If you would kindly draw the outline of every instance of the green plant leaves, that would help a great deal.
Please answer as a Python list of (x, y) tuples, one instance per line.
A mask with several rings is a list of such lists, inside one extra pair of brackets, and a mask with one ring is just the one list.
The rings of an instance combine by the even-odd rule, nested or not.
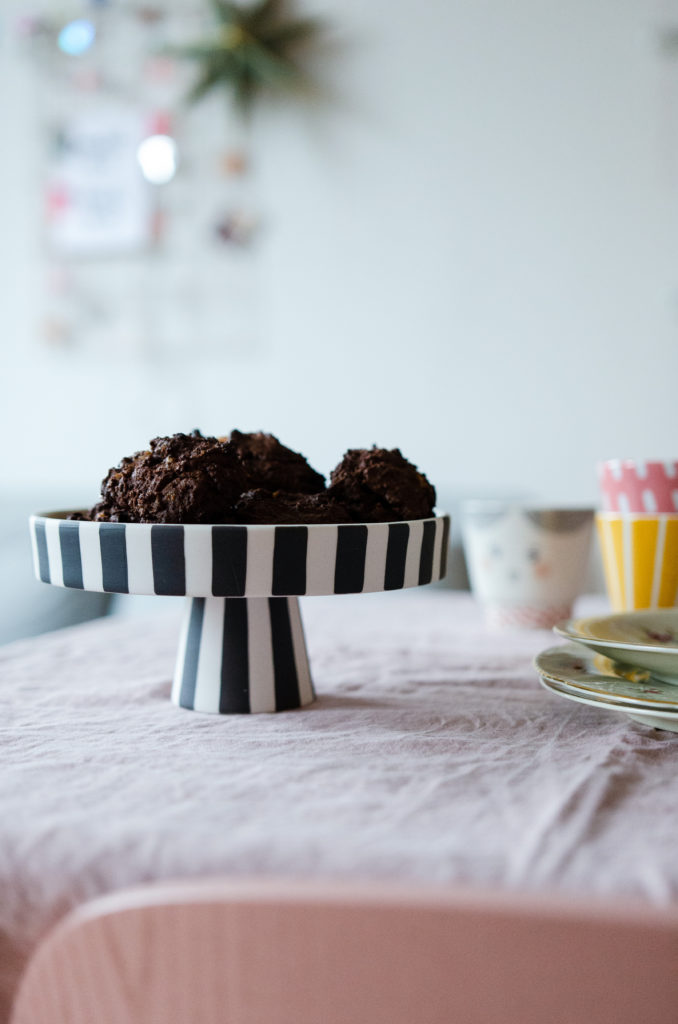
[(286, 0), (262, 0), (253, 6), (243, 7), (228, 0), (210, 0), (218, 27), (214, 37), (172, 50), (173, 56), (196, 61), (200, 66), (199, 76), (188, 97), (191, 102), (196, 102), (218, 87), (230, 91), (240, 112), (247, 113), (261, 92), (280, 93), (305, 84), (306, 78), (293, 53), (301, 44), (310, 42), (320, 31), (320, 23), (314, 18), (288, 18)]

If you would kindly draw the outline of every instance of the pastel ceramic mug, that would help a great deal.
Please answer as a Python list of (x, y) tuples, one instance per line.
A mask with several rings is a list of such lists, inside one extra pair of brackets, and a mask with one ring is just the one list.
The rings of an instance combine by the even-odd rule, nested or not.
[(608, 596), (614, 611), (620, 611), (675, 607), (678, 603), (678, 513), (652, 515), (603, 511), (596, 514), (596, 521)]
[(597, 468), (603, 511), (639, 514), (678, 514), (678, 460), (649, 460), (611, 459), (599, 463)]
[(582, 592), (588, 571), (594, 510), (538, 507), (510, 504), (499, 501), (469, 501), (462, 506), (462, 532), (465, 554), (473, 593), (484, 607), (487, 624), (491, 627), (549, 628), (561, 619), (569, 617), (575, 599)]

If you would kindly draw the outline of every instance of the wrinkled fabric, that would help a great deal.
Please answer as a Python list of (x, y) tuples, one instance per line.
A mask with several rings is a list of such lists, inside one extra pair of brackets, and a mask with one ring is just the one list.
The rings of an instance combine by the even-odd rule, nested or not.
[(20, 971), (44, 932), (69, 908), (101, 893), (150, 880), (222, 874), (425, 881), (608, 897), (629, 896), (657, 905), (675, 904), (678, 893), (677, 734), (638, 726), (620, 712), (578, 705), (543, 690), (530, 661), (542, 648), (558, 641), (547, 631), (488, 633), (470, 595), (436, 590), (304, 600), (302, 610), (318, 701), (307, 709), (271, 715), (209, 716), (178, 709), (168, 701), (180, 617), (111, 618), (0, 648), (0, 1020), (5, 1021)]

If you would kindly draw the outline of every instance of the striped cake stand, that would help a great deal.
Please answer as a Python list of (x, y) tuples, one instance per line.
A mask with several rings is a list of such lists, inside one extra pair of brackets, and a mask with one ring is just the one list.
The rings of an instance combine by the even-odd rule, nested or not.
[(140, 595), (171, 595), (188, 597), (172, 688), (172, 702), (186, 709), (221, 714), (283, 711), (303, 707), (315, 700), (297, 596), (363, 593), (401, 589), (435, 582), (445, 575), (450, 519), (446, 514), (406, 522), (339, 525), (206, 525), (128, 524), (68, 520), (69, 512), (53, 512), (30, 517), (35, 573), (44, 583), (81, 590)]

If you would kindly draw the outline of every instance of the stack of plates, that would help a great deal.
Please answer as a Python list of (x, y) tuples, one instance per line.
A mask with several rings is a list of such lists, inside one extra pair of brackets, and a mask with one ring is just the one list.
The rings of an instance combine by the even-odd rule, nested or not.
[(624, 712), (634, 720), (653, 727), (678, 732), (678, 609), (639, 611), (591, 618), (569, 620), (554, 627), (556, 633), (568, 640), (568, 644), (550, 648), (538, 655), (534, 663), (544, 687), (560, 696), (585, 704)]

